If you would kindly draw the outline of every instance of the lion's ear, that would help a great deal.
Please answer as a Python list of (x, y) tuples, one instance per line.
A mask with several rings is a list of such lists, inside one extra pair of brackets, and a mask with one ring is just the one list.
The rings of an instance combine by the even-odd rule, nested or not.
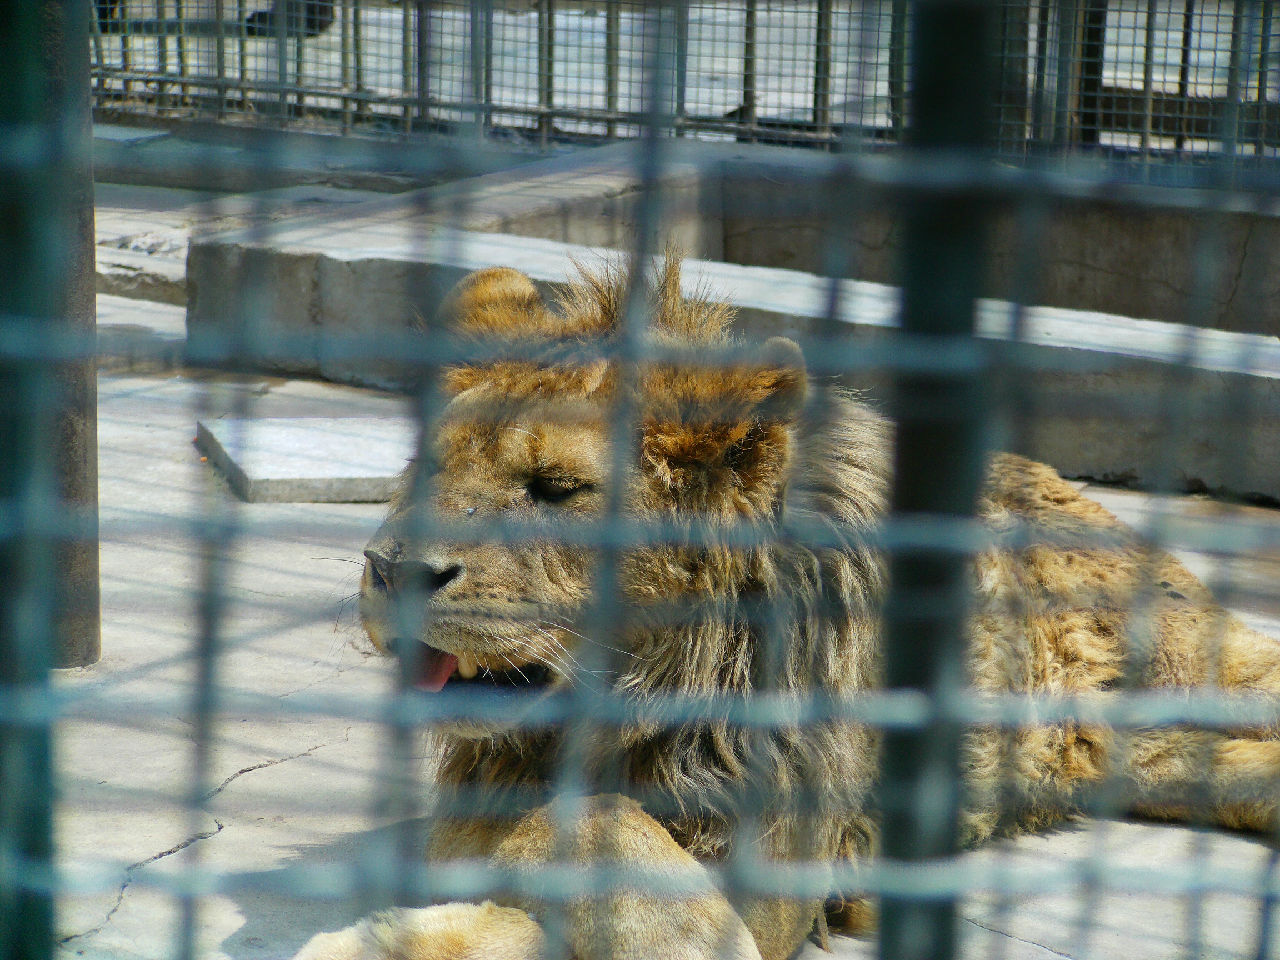
[[(441, 303), (438, 314), (441, 325), (452, 333), (481, 340), (498, 341), (533, 341), (553, 335), (558, 321), (549, 310), (536, 286), (526, 274), (509, 267), (492, 267), (470, 273), (455, 285)], [(491, 366), (463, 364), (445, 369), (442, 383), (447, 395), (456, 395), (493, 377)]]
[(457, 332), (478, 336), (509, 339), (544, 335), (551, 320), (546, 304), (533, 282), (526, 274), (509, 267), (492, 267), (473, 272), (457, 283), (441, 303), (439, 314), (443, 323)]
[(646, 385), (646, 414), (642, 439), (642, 458), (645, 472), (681, 505), (692, 509), (760, 515), (779, 512), (792, 457), (792, 430), (805, 400), (807, 381), (801, 351), (793, 341), (774, 337), (761, 348), (753, 363), (725, 370), (678, 368), (657, 372)]
[(755, 389), (762, 394), (760, 413), (789, 420), (794, 419), (802, 408), (807, 394), (807, 378), (802, 351), (794, 341), (783, 337), (771, 337), (763, 346), (760, 352), (760, 367), (755, 376)]

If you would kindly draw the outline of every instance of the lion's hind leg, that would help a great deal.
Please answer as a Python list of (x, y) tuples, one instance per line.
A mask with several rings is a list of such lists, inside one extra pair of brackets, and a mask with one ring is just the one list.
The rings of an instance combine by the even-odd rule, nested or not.
[[(1280, 826), (1280, 727), (1274, 725), (1227, 730), (1179, 729), (1138, 731), (1131, 736), (1125, 767), (1141, 798), (1134, 808), (1136, 813), (1167, 819), (1203, 819), (1228, 828), (1267, 832)], [(1199, 630), (1191, 617), (1201, 611), (1177, 611), (1163, 623), (1162, 662), (1157, 665), (1155, 685), (1193, 688), (1203, 693), (1218, 691), (1225, 701), (1242, 696), (1280, 697), (1280, 642), (1257, 632), (1219, 609), (1200, 616)]]

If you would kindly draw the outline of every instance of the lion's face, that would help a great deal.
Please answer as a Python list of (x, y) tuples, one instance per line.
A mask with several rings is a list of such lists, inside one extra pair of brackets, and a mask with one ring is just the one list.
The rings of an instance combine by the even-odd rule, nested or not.
[[(434, 472), (410, 480), (365, 551), (366, 563), (361, 585), (360, 612), (367, 634), (380, 649), (393, 652), (405, 635), (424, 646), (415, 683), (422, 689), (435, 692), (448, 683), (487, 685), (515, 690), (554, 687), (573, 679), (578, 638), (577, 615), (590, 594), (592, 553), (556, 535), (565, 520), (590, 518), (602, 509), (607, 491), (608, 447), (602, 423), (580, 415), (570, 418), (539, 417), (533, 408), (516, 415), (494, 417), (482, 393), (469, 392), (454, 399), (445, 414), (433, 449)], [(440, 528), (454, 532), (452, 540), (431, 534)]]
[[(597, 337), (606, 324), (586, 307), (604, 305), (581, 292), (552, 315), (522, 275), (502, 270), (483, 272), (465, 280), (451, 300), (451, 319), (466, 331), (557, 339), (553, 357), (457, 368), (447, 373), (446, 389), (452, 395), (420, 466), (410, 470), (386, 521), (368, 544), (360, 597), (360, 615), (371, 641), (384, 652), (413, 653), (415, 686), (432, 693), (450, 684), (499, 688), (525, 696), (581, 680), (579, 653), (592, 629), (581, 618), (590, 601), (596, 551), (567, 535), (577, 521), (600, 519), (614, 496), (609, 435), (618, 385), (613, 369), (603, 361), (565, 360), (564, 342)], [(713, 524), (745, 519), (773, 522), (785, 487), (790, 425), (778, 416), (778, 398), (803, 393), (803, 373), (774, 362), (736, 370), (692, 371), (687, 367), (653, 365), (641, 371), (632, 389), (641, 430), (619, 493), (626, 515)], [(632, 548), (620, 558), (620, 589), (630, 604), (742, 590), (747, 566), (693, 545)], [(455, 727), (456, 734), (487, 737), (501, 725)], [(631, 643), (621, 630), (600, 643), (611, 649)], [(644, 659), (663, 659), (651, 648)]]

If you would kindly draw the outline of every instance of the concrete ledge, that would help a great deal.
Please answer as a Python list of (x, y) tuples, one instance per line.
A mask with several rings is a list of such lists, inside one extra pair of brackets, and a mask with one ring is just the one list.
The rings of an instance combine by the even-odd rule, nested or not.
[(98, 370), (114, 373), (169, 370), (180, 364), (186, 342), (185, 308), (165, 303), (101, 294), (97, 297)]
[(388, 500), (415, 448), (416, 430), (411, 421), (399, 418), (283, 418), (249, 419), (228, 418), (197, 422), (196, 444), (212, 465), (222, 473), (235, 493), (248, 502), (379, 502)]
[[(1280, 340), (1260, 335), (1196, 329), (1169, 323), (1049, 308), (1026, 310), (1018, 362), (1033, 373), (1008, 382), (1025, 414), (1001, 444), (1052, 463), (1068, 475), (1280, 498)], [(568, 280), (574, 259), (587, 262), (619, 252), (551, 241), (435, 228), (423, 235), (417, 223), (354, 222), (339, 234), (298, 227), (280, 230), (268, 244), (246, 234), (193, 243), (188, 262), (191, 329), (216, 334), (220, 323), (244, 313), (248, 293), (264, 322), (262, 334), (330, 333), (335, 337), (376, 337), (408, 329), (413, 318), (431, 310), (423, 307), (471, 270), (494, 265), (515, 266), (549, 289)], [(783, 333), (803, 339), (825, 321), (833, 281), (807, 273), (705, 261), (687, 262), (686, 288), (711, 292), (738, 307), (744, 329), (753, 335)], [(879, 338), (891, 333), (896, 322), (898, 291), (880, 284), (842, 280), (837, 301), (840, 326), (850, 338)], [(330, 353), (297, 357), (282, 369), (349, 382), (395, 387), (403, 375), (392, 362), (357, 364)], [(990, 340), (1007, 340), (1013, 328), (1012, 307), (989, 300), (980, 308), (979, 333)], [(874, 373), (849, 380), (852, 386), (877, 391), (885, 382)], [(1177, 465), (1174, 477), (1157, 466), (1166, 462)]]
[(96, 291), (99, 293), (185, 306), (187, 299), (184, 257), (155, 255), (127, 249), (113, 249), (97, 246), (96, 251)]

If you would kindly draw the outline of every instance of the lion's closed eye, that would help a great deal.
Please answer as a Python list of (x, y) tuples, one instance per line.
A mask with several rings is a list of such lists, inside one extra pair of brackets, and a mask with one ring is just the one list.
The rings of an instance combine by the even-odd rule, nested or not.
[(526, 482), (525, 489), (532, 502), (554, 505), (564, 503), (576, 495), (594, 490), (594, 484), (576, 477), (560, 475), (535, 475)]

